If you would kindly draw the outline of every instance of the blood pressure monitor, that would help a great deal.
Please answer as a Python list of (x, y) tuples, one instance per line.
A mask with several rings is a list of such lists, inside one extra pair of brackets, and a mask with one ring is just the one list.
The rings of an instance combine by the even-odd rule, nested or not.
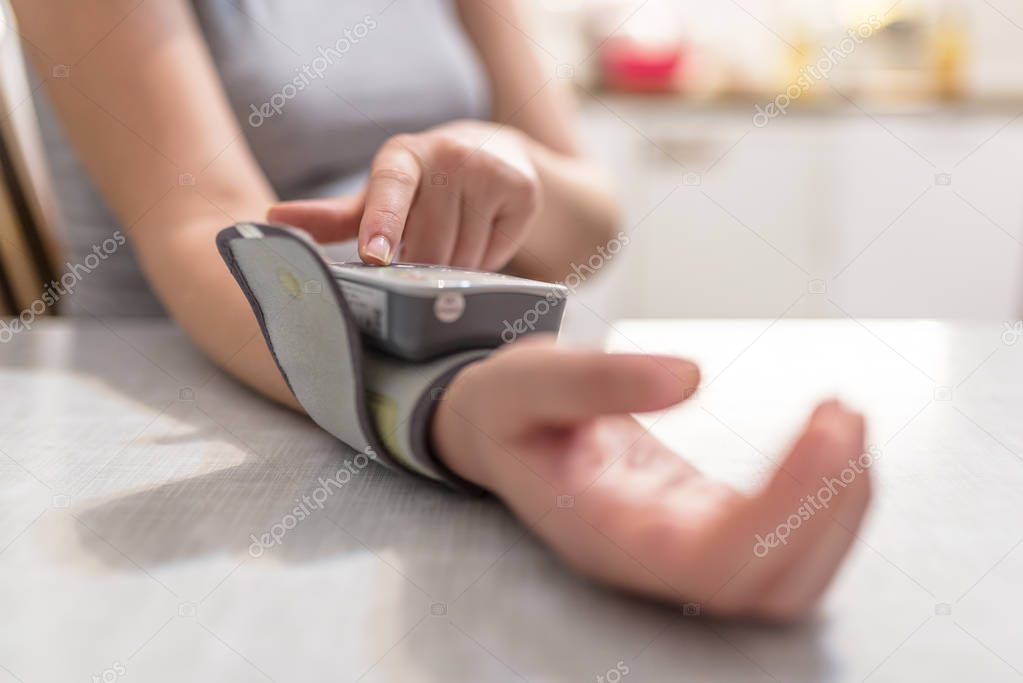
[(559, 331), (569, 290), (565, 286), (499, 274), (431, 265), (403, 264), (372, 266), (359, 263), (333, 263), (328, 266), (363, 337), (375, 347), (406, 360), (421, 361), (467, 349), (496, 347), (527, 334)]
[(559, 330), (568, 291), (565, 287), (498, 274), (410, 264), (374, 267), (356, 263), (332, 263), (307, 233), (285, 226), (242, 223), (222, 229), (217, 237), (217, 249), (251, 307), (270, 352), (294, 396), (316, 423), (359, 453), (365, 453), (388, 467), (406, 470), (465, 491), (476, 491), (474, 485), (453, 473), (433, 451), (429, 433), (439, 398), (462, 369), (487, 357), (497, 347), (529, 333)]

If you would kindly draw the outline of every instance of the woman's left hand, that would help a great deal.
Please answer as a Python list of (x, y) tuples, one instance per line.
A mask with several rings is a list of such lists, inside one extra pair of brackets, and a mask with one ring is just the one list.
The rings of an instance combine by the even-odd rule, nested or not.
[(358, 238), (359, 254), (366, 263), (387, 265), (394, 260), (497, 271), (505, 266), (522, 246), (542, 205), (542, 189), (538, 174), (529, 157), (525, 137), (513, 129), (483, 122), (467, 121), (447, 124), (421, 133), (396, 135), (383, 144), (373, 161), (367, 187), (357, 195), (340, 198), (286, 202), (275, 205), (268, 212), (268, 220), (304, 228), (322, 243)]
[(650, 434), (631, 414), (664, 410), (689, 398), (699, 386), (698, 367), (679, 358), (593, 352), (563, 348), (538, 335), (508, 345), (458, 373), (437, 404), (430, 435), (435, 452), (453, 471), (497, 495), (555, 552), (580, 573), (610, 586), (678, 604), (697, 603), (707, 614), (793, 621), (808, 613), (829, 584), (857, 536), (871, 496), (871, 454), (865, 451), (863, 417), (832, 400), (816, 408), (797, 440), (762, 487), (743, 493), (706, 476)]

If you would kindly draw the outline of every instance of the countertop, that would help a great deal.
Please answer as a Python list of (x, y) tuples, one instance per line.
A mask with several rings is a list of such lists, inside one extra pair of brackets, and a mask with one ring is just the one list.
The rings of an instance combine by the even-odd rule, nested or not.
[(170, 323), (38, 322), (0, 347), (0, 681), (513, 681), (959, 681), (1020, 681), (1023, 669), (1023, 494), (1023, 330), (982, 323), (763, 320), (759, 321), (626, 321), (615, 324), (610, 348), (676, 353), (701, 361), (705, 386), (687, 406), (642, 419), (659, 436), (699, 466), (742, 487), (755, 486), (819, 397), (837, 394), (869, 414), (877, 484), (875, 504), (846, 565), (815, 617), (787, 629), (723, 622), (602, 590), (569, 573), (491, 498), (468, 498), (364, 462), (309, 422), (255, 396), (204, 361)]

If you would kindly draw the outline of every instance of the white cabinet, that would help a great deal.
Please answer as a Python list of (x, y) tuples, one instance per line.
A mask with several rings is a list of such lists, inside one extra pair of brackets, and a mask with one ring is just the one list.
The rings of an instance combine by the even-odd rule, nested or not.
[(584, 106), (584, 135), (591, 155), (608, 169), (621, 191), (631, 243), (590, 307), (605, 317), (858, 317), (966, 317), (1008, 319), (1016, 315), (1021, 288), (1017, 275), (1023, 231), (1023, 194), (1018, 190), (1023, 162), (1023, 121), (1012, 124), (1012, 112), (936, 114), (932, 111), (868, 116), (856, 110), (800, 111), (755, 127), (752, 106), (711, 110), (660, 100), (603, 97)]
[(853, 117), (840, 122), (838, 141), (841, 170), (835, 215), (834, 250), (843, 271), (833, 282), (833, 298), (855, 317), (942, 317), (1008, 319), (1016, 316), (1023, 291), (1018, 278), (1023, 234), (1023, 194), (1020, 190), (1023, 165), (1023, 126), (1005, 126), (1012, 114), (920, 117), (887, 117), (879, 122)]

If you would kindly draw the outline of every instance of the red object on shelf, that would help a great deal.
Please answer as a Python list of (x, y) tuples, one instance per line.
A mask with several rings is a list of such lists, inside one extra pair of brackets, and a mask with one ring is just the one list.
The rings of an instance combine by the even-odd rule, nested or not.
[(684, 47), (679, 44), (667, 44), (653, 45), (640, 43), (630, 38), (612, 38), (601, 48), (600, 55), (601, 74), (604, 86), (611, 89), (633, 92), (663, 92), (677, 89), (684, 62)]

